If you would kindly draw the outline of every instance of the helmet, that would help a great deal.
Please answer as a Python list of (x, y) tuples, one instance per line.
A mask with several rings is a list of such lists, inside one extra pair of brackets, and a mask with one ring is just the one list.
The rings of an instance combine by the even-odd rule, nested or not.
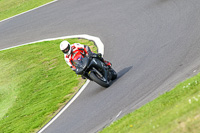
[(60, 50), (65, 54), (70, 55), (71, 53), (71, 46), (69, 42), (67, 41), (62, 41), (60, 44)]

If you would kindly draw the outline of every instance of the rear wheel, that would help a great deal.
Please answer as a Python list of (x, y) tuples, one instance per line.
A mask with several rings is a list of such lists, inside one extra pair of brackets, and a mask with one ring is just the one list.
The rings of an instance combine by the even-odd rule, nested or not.
[(110, 80), (115, 80), (117, 78), (117, 74), (115, 70), (111, 68), (108, 70), (110, 71), (112, 75), (112, 79)]
[[(108, 80), (103, 80), (103, 78), (101, 78), (98, 76), (99, 75), (93, 72), (92, 71), (89, 75), (91, 79), (97, 83), (98, 84), (102, 86), (107, 88), (108, 87), (110, 86), (110, 82), (106, 81)], [(105, 79), (105, 78), (104, 77), (104, 79)]]

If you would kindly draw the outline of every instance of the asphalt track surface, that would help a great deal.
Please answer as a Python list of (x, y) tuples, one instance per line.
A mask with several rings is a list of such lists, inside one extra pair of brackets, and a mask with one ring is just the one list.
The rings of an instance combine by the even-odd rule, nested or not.
[(52, 124), (43, 133), (89, 133), (97, 132), (105, 126), (111, 123), (125, 114), (138, 108), (157, 97), (159, 95), (169, 90), (180, 81), (199, 72), (200, 42), (200, 0), (127, 0), (125, 1), (119, 0), (59, 0), (54, 3), (6, 21), (0, 23), (0, 47), (1, 49), (21, 44), (44, 39), (70, 35), (87, 34), (99, 37), (105, 46), (105, 58), (113, 63), (113, 67), (118, 72), (119, 78), (107, 89), (103, 88), (96, 84), (91, 82), (88, 86), (67, 110)]

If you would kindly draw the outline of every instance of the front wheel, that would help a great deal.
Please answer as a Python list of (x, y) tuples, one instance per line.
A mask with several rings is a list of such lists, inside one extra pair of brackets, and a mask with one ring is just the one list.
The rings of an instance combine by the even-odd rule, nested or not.
[(110, 86), (110, 82), (101, 80), (102, 79), (98, 78), (98, 75), (93, 72), (92, 71), (89, 75), (91, 79), (97, 83), (98, 84), (102, 86), (107, 88), (108, 87)]

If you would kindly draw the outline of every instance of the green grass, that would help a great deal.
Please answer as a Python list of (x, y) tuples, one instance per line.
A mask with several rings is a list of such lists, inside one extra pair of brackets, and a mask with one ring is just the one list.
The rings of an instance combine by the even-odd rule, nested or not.
[[(86, 81), (83, 80), (73, 72), (65, 62), (63, 54), (59, 48), (59, 43), (63, 40), (55, 40), (32, 44), (6, 50), (0, 51), (0, 91), (0, 133), (8, 133), (12, 132), (19, 133), (25, 133), (37, 131), (39, 129), (54, 116), (57, 111), (66, 104), (67, 101), (72, 98), (72, 97), (84, 83)], [(91, 47), (93, 51), (96, 51), (96, 47), (94, 46), (93, 42), (87, 40), (81, 39), (66, 39), (71, 43), (78, 42), (83, 44), (87, 44)]]
[(13, 16), (21, 13), (32, 9), (47, 3), (52, 1), (54, 0), (0, 0), (0, 21)]
[(122, 118), (100, 132), (103, 133), (199, 133), (200, 131), (200, 78), (200, 74), (183, 82), (178, 85), (172, 90), (160, 96), (153, 101), (145, 105), (139, 109), (123, 117)]

